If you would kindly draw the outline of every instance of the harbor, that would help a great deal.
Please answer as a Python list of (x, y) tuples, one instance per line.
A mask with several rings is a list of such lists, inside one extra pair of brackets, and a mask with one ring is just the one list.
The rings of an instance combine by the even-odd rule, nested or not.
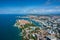
[[(39, 40), (39, 39), (42, 39), (42, 40), (57, 40), (58, 39), (56, 36), (58, 35), (56, 33), (55, 30), (57, 27), (55, 29), (53, 29), (52, 22), (51, 22), (51, 18), (50, 19), (47, 17), (44, 16), (44, 18), (40, 16), (40, 18), (37, 17), (37, 20), (36, 17), (31, 18), (32, 16), (31, 17), (27, 16), (30, 20), (21, 20), (21, 23), (19, 22), (19, 26), (17, 25), (17, 27), (20, 27), (21, 30), (21, 27), (22, 27), (22, 36), (23, 36), (23, 40)], [(27, 24), (24, 23), (23, 21), (27, 22)], [(24, 36), (24, 34), (26, 35)], [(30, 37), (28, 35), (30, 35)], [(40, 38), (42, 36), (42, 38)], [(42, 18), (42, 19), (39, 19)], [(38, 36), (38, 35), (40, 35)], [(54, 35), (52, 36), (52, 35)], [(39, 37), (37, 38), (37, 37)], [(46, 18), (47, 18), (47, 19)], [(19, 20), (18, 20), (19, 21)], [(46, 23), (47, 22), (47, 23)], [(48, 22), (49, 22), (49, 23)], [(22, 25), (21, 25), (22, 24)], [(32, 24), (33, 24), (33, 25)], [(53, 30), (54, 30), (54, 31)], [(26, 33), (26, 34), (25, 33)], [(37, 37), (36, 37), (37, 36)], [(45, 38), (46, 37), (46, 38)]]

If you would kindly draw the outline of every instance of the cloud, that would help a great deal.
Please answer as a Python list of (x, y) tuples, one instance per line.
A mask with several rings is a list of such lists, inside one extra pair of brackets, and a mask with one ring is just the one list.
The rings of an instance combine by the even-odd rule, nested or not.
[(59, 9), (60, 9), (60, 6), (57, 6), (54, 8)]
[(27, 13), (25, 14), (29, 13), (27, 14), (31, 13), (35, 14), (36, 13), (41, 13), (45, 14), (46, 13), (52, 13), (59, 12), (60, 14), (60, 9), (55, 9), (57, 8), (51, 9), (47, 8), (49, 9), (41, 8), (31, 8), (27, 7), (25, 8), (10, 8), (0, 9), (0, 14), (9, 14), (18, 13), (16, 14)]
[(46, 5), (47, 5), (51, 4), (50, 0), (47, 0), (45, 4)]
[(45, 3), (45, 5), (49, 5), (57, 1), (58, 0), (47, 0)]

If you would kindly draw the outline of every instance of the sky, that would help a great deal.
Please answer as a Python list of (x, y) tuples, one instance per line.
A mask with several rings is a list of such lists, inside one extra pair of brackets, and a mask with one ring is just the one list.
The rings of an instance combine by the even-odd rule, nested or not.
[(0, 0), (0, 14), (23, 14), (21, 13), (26, 14), (59, 14), (60, 12), (60, 0)]

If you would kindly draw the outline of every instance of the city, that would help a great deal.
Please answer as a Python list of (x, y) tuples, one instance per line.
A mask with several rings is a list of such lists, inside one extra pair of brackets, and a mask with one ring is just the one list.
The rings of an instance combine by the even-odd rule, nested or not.
[[(22, 19), (18, 19), (14, 25), (14, 26), (20, 28), (18, 29), (22, 29), (22, 32), (19, 34), (22, 35), (23, 39), (24, 40), (60, 40), (60, 16), (42, 16), (32, 15), (28, 15), (26, 16), (21, 17), (17, 16), (20, 18), (22, 18)], [(27, 20), (23, 19), (25, 18), (27, 18)]]

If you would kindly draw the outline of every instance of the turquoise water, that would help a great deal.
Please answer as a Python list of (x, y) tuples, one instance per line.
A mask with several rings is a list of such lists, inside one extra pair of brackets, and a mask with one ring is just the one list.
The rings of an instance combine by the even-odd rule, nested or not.
[[(18, 18), (16, 17), (19, 16), (27, 16), (25, 15), (19, 14), (21, 15), (15, 14), (0, 14), (0, 40), (22, 40), (22, 38), (23, 37), (19, 36), (19, 33), (22, 31), (20, 30), (16, 27), (13, 26), (15, 23), (17, 19), (21, 19), (23, 18)], [(42, 26), (40, 25), (39, 24), (39, 23), (32, 20), (29, 21), (31, 21), (35, 24), (37, 25), (35, 26)], [(22, 19), (28, 20), (29, 20), (29, 18), (25, 18)]]
[[(29, 20), (29, 18), (17, 18), (17, 16), (25, 16), (27, 15), (23, 15), (19, 14), (21, 15), (11, 14), (0, 14), (0, 40), (22, 40), (22, 38), (23, 37), (19, 36), (19, 33), (22, 31), (20, 30), (16, 27), (13, 26), (15, 23), (17, 19), (22, 19)], [(38, 23), (31, 20), (31, 21), (37, 25), (38, 26), (39, 26)]]
[[(17, 18), (15, 17), (18, 15), (9, 14), (11, 15), (7, 14), (0, 14), (0, 40), (23, 40), (21, 39), (23, 38), (18, 35), (19, 34), (21, 30), (20, 30), (17, 28), (13, 26), (16, 21)], [(21, 14), (20, 16), (22, 16)]]

